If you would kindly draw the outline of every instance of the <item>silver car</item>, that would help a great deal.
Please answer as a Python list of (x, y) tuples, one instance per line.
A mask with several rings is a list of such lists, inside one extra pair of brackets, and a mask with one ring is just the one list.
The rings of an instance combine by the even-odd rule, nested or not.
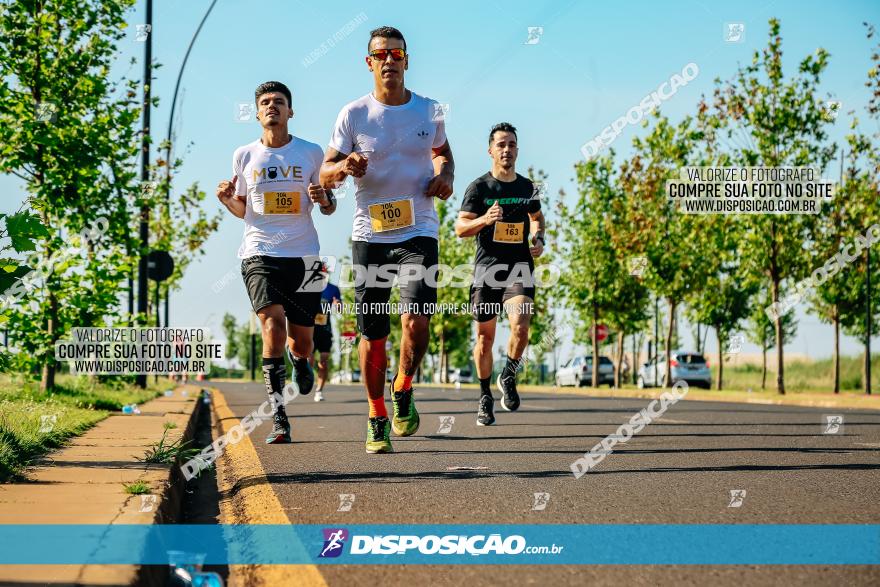
[[(592, 385), (592, 370), (593, 358), (590, 354), (589, 356), (576, 356), (569, 361), (563, 366), (557, 370), (555, 378), (556, 386), (587, 386)], [(606, 384), (613, 387), (614, 381), (614, 366), (611, 360), (606, 356), (599, 356), (598, 385)]]
[[(707, 389), (711, 389), (711, 374), (708, 363), (702, 354), (693, 352), (676, 350), (671, 352), (670, 357), (671, 376), (673, 382), (684, 381), (689, 385)], [(643, 364), (638, 373), (637, 384), (638, 388), (654, 387), (658, 386), (654, 378), (655, 370), (653, 360)], [(658, 356), (656, 372), (660, 387), (665, 387), (665, 380), (666, 366), (665, 355)]]

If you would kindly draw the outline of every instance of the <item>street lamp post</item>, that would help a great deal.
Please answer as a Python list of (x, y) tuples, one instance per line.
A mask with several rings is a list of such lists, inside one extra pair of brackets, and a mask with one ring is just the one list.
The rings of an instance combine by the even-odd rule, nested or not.
[(866, 358), (865, 370), (866, 378), (866, 394), (870, 395), (872, 393), (871, 378), (871, 332), (872, 328), (871, 287), (871, 254), (870, 247), (866, 247)]
[[(176, 103), (182, 78), (187, 62), (195, 41), (217, 1), (213, 0), (201, 20), (191, 39), (185, 54), (178, 74), (171, 104), (165, 145), (166, 149), (165, 157), (166, 165), (166, 177), (165, 185), (166, 207), (170, 208), (171, 154), (172, 135)], [(169, 313), (170, 283), (166, 286), (165, 297), (165, 327), (170, 326), (169, 317)]]
[[(145, 42), (143, 89), (142, 137), (141, 146), (141, 180), (143, 186), (149, 180), (150, 142), (150, 115), (152, 40), (152, 0), (146, 0), (146, 28), (148, 32)], [(142, 204), (140, 211), (139, 229), (140, 245), (140, 255), (138, 267), (138, 314), (142, 317), (146, 316), (148, 301), (148, 277), (149, 229), (150, 209), (148, 205)], [(136, 378), (136, 385), (142, 388), (146, 387), (147, 378), (145, 374), (138, 374)]]

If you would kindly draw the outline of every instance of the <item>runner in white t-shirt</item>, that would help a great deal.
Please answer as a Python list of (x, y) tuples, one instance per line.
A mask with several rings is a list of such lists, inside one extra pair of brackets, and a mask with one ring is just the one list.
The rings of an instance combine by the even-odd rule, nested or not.
[[(321, 183), (326, 187), (338, 187), (350, 174), (356, 183), (356, 208), (352, 233), (358, 315), (360, 367), (369, 402), (366, 450), (370, 453), (392, 452), (390, 431), (405, 437), (416, 433), (420, 418), (414, 404), (411, 382), (426, 351), (429, 338), (428, 324), (437, 298), (433, 280), (425, 281), (426, 269), (438, 264), (438, 220), (432, 198), (446, 199), (452, 194), (454, 163), (446, 135), (441, 104), (405, 89), (404, 72), (408, 67), (406, 43), (401, 32), (390, 26), (371, 31), (366, 62), (375, 79), (373, 92), (346, 105), (339, 114), (321, 170)], [(392, 422), (388, 420), (384, 397), (385, 372), (387, 363), (385, 344), (391, 327), (388, 310), (378, 307), (389, 301), (391, 281), (376, 277), (378, 267), (386, 267), (399, 274), (402, 330), (399, 368), (390, 385), (394, 412)]]
[(266, 82), (256, 89), (257, 118), (263, 128), (262, 139), (236, 149), (233, 158), (233, 178), (218, 185), (217, 196), (233, 215), (245, 220), (245, 233), (237, 256), (242, 259), (242, 273), (252, 306), (261, 320), (263, 349), (262, 370), (267, 391), (274, 410), (274, 427), (265, 441), (269, 444), (291, 442), (290, 427), (284, 406), (286, 370), (284, 355), (285, 348), (294, 368), (294, 379), (301, 394), (308, 394), (313, 387), (314, 377), (309, 362), (312, 352), (314, 317), (320, 310), (320, 299), (327, 277), (319, 256), (319, 242), (311, 214), (317, 204), (323, 214), (332, 214), (337, 206), (332, 194), (320, 186), (319, 175), (323, 154), (319, 146), (288, 133), (288, 120), (293, 116), (290, 90), (281, 82)]

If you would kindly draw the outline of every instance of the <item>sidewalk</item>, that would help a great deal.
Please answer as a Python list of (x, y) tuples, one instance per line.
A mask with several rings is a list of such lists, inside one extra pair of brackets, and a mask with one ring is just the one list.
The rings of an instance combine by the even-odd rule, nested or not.
[[(147, 449), (161, 439), (167, 421), (177, 425), (168, 431), (166, 442), (192, 438), (195, 427), (200, 386), (186, 385), (176, 389), (171, 397), (163, 396), (140, 405), (141, 414), (114, 413), (63, 448), (46, 455), (37, 466), (28, 470), (26, 482), (0, 485), (0, 524), (148, 524), (173, 522), (180, 508), (182, 477), (178, 469), (166, 464), (150, 464), (139, 461)], [(43, 566), (3, 565), (0, 569), (0, 584), (61, 584), (130, 585), (138, 579), (139, 567), (131, 565), (49, 565)], [(122, 486), (137, 481), (147, 482), (151, 491), (146, 495), (129, 495)]]

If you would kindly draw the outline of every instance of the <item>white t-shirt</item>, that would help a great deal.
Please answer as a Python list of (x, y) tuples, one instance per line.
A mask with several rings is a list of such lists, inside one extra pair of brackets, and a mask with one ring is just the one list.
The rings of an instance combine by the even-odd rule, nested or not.
[[(338, 116), (329, 145), (338, 152), (348, 156), (352, 151), (366, 152), (369, 161), (365, 176), (354, 179), (356, 187), (355, 199), (356, 205), (352, 234), (353, 241), (389, 243), (401, 242), (417, 236), (438, 237), (438, 219), (432, 198), (425, 195), (426, 186), (434, 175), (431, 149), (441, 147), (447, 141), (441, 106), (436, 101), (411, 92), (411, 98), (406, 104), (395, 106), (383, 105), (371, 93), (345, 105)], [(412, 202), (414, 225), (380, 232), (373, 231), (369, 210), (369, 205), (410, 198)]]
[[(238, 256), (242, 259), (258, 255), (274, 257), (301, 257), (319, 254), (319, 240), (311, 215), (313, 204), (308, 196), (308, 183), (319, 184), (319, 172), (323, 157), (322, 149), (316, 144), (292, 135), (292, 140), (281, 148), (265, 147), (260, 140), (238, 148), (233, 155), (233, 172), (237, 177), (236, 196), (246, 196), (245, 229)], [(295, 210), (299, 213), (268, 213), (281, 211), (288, 212)], [(269, 200), (269, 207), (267, 211), (267, 196)]]

